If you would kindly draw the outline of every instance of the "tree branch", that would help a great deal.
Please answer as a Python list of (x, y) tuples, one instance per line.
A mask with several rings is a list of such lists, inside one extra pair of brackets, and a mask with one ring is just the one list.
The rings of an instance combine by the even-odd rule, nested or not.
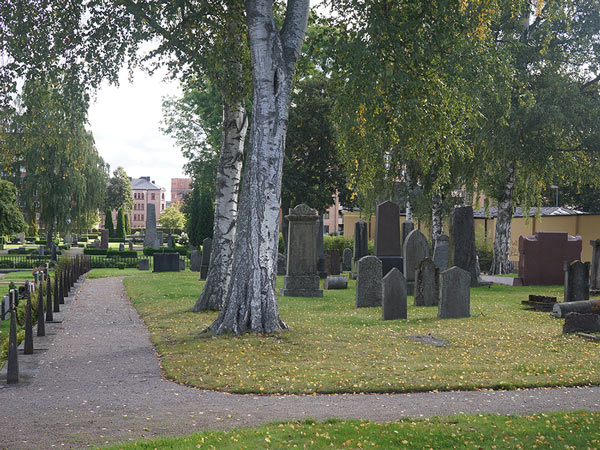
[(599, 73), (596, 77), (588, 81), (581, 86), (580, 91), (582, 92), (592, 85), (600, 81), (600, 75)]
[(281, 36), (283, 51), (283, 55), (285, 63), (288, 68), (294, 68), (302, 49), (302, 45), (304, 41), (308, 18), (309, 10), (309, 0), (288, 0), (286, 10), (285, 20), (281, 30)]

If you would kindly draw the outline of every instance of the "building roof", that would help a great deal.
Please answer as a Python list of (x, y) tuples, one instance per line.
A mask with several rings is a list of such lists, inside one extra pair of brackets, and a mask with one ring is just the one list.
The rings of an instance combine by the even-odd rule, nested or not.
[[(542, 216), (565, 216), (588, 215), (589, 213), (564, 207), (543, 207), (539, 208), (530, 208), (527, 216), (532, 217), (538, 214)], [(487, 211), (483, 208), (478, 210), (474, 210), (474, 218), (496, 218), (497, 216), (498, 208), (494, 206), (493, 207), (489, 207)], [(520, 207), (515, 207), (513, 211), (513, 217), (524, 217), (524, 208)]]
[(162, 190), (152, 182), (149, 181), (145, 178), (139, 178), (137, 179), (133, 179), (131, 183), (132, 187), (132, 189), (137, 190), (135, 189), (142, 190)]

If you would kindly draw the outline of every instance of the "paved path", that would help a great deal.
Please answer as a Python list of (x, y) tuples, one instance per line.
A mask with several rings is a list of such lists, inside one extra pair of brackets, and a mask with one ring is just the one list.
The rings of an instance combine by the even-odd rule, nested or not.
[(513, 391), (454, 392), (386, 395), (290, 396), (244, 396), (204, 391), (185, 387), (162, 379), (159, 365), (145, 326), (130, 303), (119, 277), (86, 281), (78, 295), (67, 301), (66, 316), (63, 322), (54, 326), (56, 334), (45, 342), (47, 350), (32, 356), (20, 356), (24, 367), (27, 358), (38, 358), (31, 365), (40, 367), (37, 371), (29, 366), (25, 383), (8, 386), (0, 378), (0, 448), (80, 448), (123, 440), (182, 434), (209, 428), (220, 429), (291, 419), (361, 418), (379, 421), (391, 421), (407, 416), (447, 415), (461, 412), (520, 413), (579, 409), (600, 410), (600, 387), (563, 389), (544, 389)]

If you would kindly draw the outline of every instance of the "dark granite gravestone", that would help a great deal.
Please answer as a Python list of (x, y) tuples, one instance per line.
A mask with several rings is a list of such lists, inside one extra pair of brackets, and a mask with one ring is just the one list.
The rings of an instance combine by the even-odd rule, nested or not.
[(555, 233), (537, 232), (532, 236), (519, 236), (519, 249), (518, 282), (523, 285), (559, 285), (564, 283), (564, 261), (570, 262), (581, 259), (582, 238), (570, 236), (566, 233)]
[(593, 247), (592, 252), (592, 259), (590, 281), (590, 288), (595, 291), (600, 290), (600, 239), (596, 240), (590, 241), (590, 245)]
[(200, 280), (206, 280), (208, 273), (210, 263), (210, 259), (212, 247), (212, 238), (208, 237), (203, 240), (202, 247), (202, 261), (200, 271)]
[(415, 277), (414, 304), (416, 306), (437, 306), (439, 303), (439, 270), (430, 258), (425, 258), (420, 263), (416, 270)]
[(404, 243), (403, 254), (403, 270), (407, 283), (408, 294), (412, 296), (414, 292), (415, 272), (421, 261), (429, 256), (429, 245), (425, 236), (418, 230), (413, 230), (407, 237)]
[(9, 291), (10, 328), (9, 329), (8, 351), (7, 370), (7, 384), (18, 383), (19, 379), (19, 370), (17, 346), (18, 348), (17, 333), (16, 300), (17, 291), (13, 289)]
[(156, 218), (156, 214), (155, 205), (149, 202), (146, 206), (146, 224), (144, 236), (144, 247), (159, 248), (159, 245), (157, 241)]
[(45, 248), (43, 245), (38, 247), (38, 255), (40, 256), (44, 256), (45, 252)]
[(167, 237), (167, 245), (169, 248), (173, 248), (174, 247), (174, 243), (173, 236), (169, 234)]
[(282, 276), (286, 275), (286, 271), (287, 259), (285, 255), (280, 253), (278, 253), (277, 266), (277, 274), (278, 276)]
[(198, 272), (201, 270), (202, 259), (202, 255), (201, 251), (197, 250), (191, 250), (191, 271)]
[(159, 230), (157, 230), (156, 233), (156, 238), (157, 248), (160, 248), (162, 245), (164, 241), (163, 240), (163, 232)]
[(361, 220), (355, 223), (354, 244), (354, 249), (352, 263), (352, 272), (350, 276), (351, 279), (356, 279), (357, 269), (357, 263), (363, 256), (367, 256), (369, 254), (368, 249), (368, 236), (367, 223)]
[(280, 296), (307, 297), (323, 297), (323, 292), (320, 288), (320, 280), (317, 270), (317, 232), (315, 232), (318, 216), (316, 211), (303, 203), (290, 210), (286, 217), (289, 223), (288, 234), (287, 273), (283, 281), (283, 287), (280, 291)]
[(180, 271), (180, 257), (179, 253), (155, 253), (153, 256), (153, 272), (176, 272)]
[(407, 237), (414, 229), (414, 222), (410, 221), (404, 221), (401, 226), (402, 240), (401, 245), (402, 243), (402, 250)]
[(466, 206), (453, 209), (451, 215), (450, 233), (452, 241), (453, 265), (469, 272), (471, 279), (471, 286), (478, 286), (478, 274), (477, 253), (475, 241), (473, 210), (471, 206)]
[(396, 267), (400, 270), (403, 270), (402, 252), (399, 217), (399, 206), (389, 200), (378, 205), (377, 204), (374, 254), (382, 261), (382, 267), (383, 275), (387, 274), (391, 268)]
[(53, 261), (57, 261), (57, 247), (56, 243), (52, 242), (51, 245), (51, 260)]
[(348, 280), (345, 276), (335, 275), (331, 275), (326, 278), (323, 284), (323, 290), (342, 289), (347, 289), (347, 284)]
[(45, 336), (45, 331), (44, 308), (44, 303), (42, 283), (41, 282), (38, 290), (37, 307), (37, 313), (38, 317), (37, 324), (37, 337)]
[(440, 297), (438, 309), (438, 318), (459, 318), (470, 317), (470, 294), (471, 274), (458, 267), (454, 266), (449, 269), (441, 273), (440, 280), (441, 284), (440, 291)]
[(108, 249), (109, 245), (109, 231), (107, 230), (101, 230), (100, 243), (100, 248), (104, 249)]
[(119, 243), (119, 251), (122, 252), (125, 250), (124, 245), (124, 243)]
[(433, 261), (436, 267), (441, 271), (446, 270), (448, 265), (449, 247), (449, 237), (445, 235), (440, 235), (437, 239), (435, 243), (433, 254)]
[(131, 241), (128, 242), (128, 247), (129, 251), (133, 251), (133, 242)]
[(382, 302), (382, 319), (386, 320), (407, 319), (407, 286), (405, 277), (400, 271), (400, 270), (394, 267), (388, 273), (382, 280), (383, 287)]
[(565, 321), (563, 325), (563, 334), (578, 332), (600, 332), (600, 315), (593, 313), (585, 313), (571, 312), (565, 315)]
[(325, 258), (324, 251), (324, 242), (323, 235), (324, 233), (322, 216), (318, 216), (318, 220), (315, 224), (316, 244), (317, 266), (317, 271), (320, 278), (326, 278), (327, 275)]
[(589, 300), (589, 281), (590, 263), (588, 262), (584, 263), (580, 261), (574, 261), (571, 263), (565, 261), (563, 266), (564, 272), (564, 302), (570, 302), (584, 300)]
[(358, 269), (356, 287), (355, 307), (362, 307), (381, 306), (382, 302), (382, 262), (375, 256), (365, 256), (358, 261)]
[(149, 259), (147, 258), (141, 258), (139, 259), (138, 260), (138, 269), (141, 270), (149, 270)]
[(333, 249), (331, 250), (327, 250), (326, 255), (325, 253), (326, 269), (327, 275), (340, 275), (340, 255), (338, 250)]
[(349, 248), (345, 248), (343, 252), (343, 260), (342, 267), (344, 272), (350, 271), (351, 270), (352, 262), (352, 250)]
[(179, 265), (180, 271), (185, 271), (186, 262), (184, 257), (180, 257), (179, 261)]

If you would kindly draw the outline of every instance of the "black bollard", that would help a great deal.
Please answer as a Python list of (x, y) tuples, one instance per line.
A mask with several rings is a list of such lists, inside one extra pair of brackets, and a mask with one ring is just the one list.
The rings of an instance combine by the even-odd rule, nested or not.
[(54, 312), (60, 312), (60, 295), (61, 289), (59, 280), (58, 271), (55, 271), (54, 282), (54, 309), (53, 307)]
[(30, 286), (26, 283), (26, 293), (27, 299), (25, 319), (25, 331), (24, 350), (24, 354), (33, 354), (33, 341), (32, 318), (32, 307)]
[(46, 321), (49, 322), (53, 321), (53, 314), (52, 295), (52, 291), (50, 277), (48, 274), (46, 280), (47, 280), (46, 299)]
[(64, 304), (65, 298), (69, 297), (69, 290), (67, 274), (67, 270), (65, 267), (62, 272), (62, 281), (63, 293), (61, 301), (61, 304)]
[(18, 383), (19, 379), (19, 373), (18, 360), (17, 345), (16, 308), (15, 303), (16, 290), (10, 290), (9, 295), (10, 322), (9, 340), (7, 370), (7, 384)]
[(37, 305), (37, 337), (45, 336), (45, 328), (44, 309), (43, 286), (44, 283), (40, 283), (39, 288), (38, 298)]
[(60, 304), (64, 304), (64, 274), (62, 271), (59, 276), (59, 302)]

